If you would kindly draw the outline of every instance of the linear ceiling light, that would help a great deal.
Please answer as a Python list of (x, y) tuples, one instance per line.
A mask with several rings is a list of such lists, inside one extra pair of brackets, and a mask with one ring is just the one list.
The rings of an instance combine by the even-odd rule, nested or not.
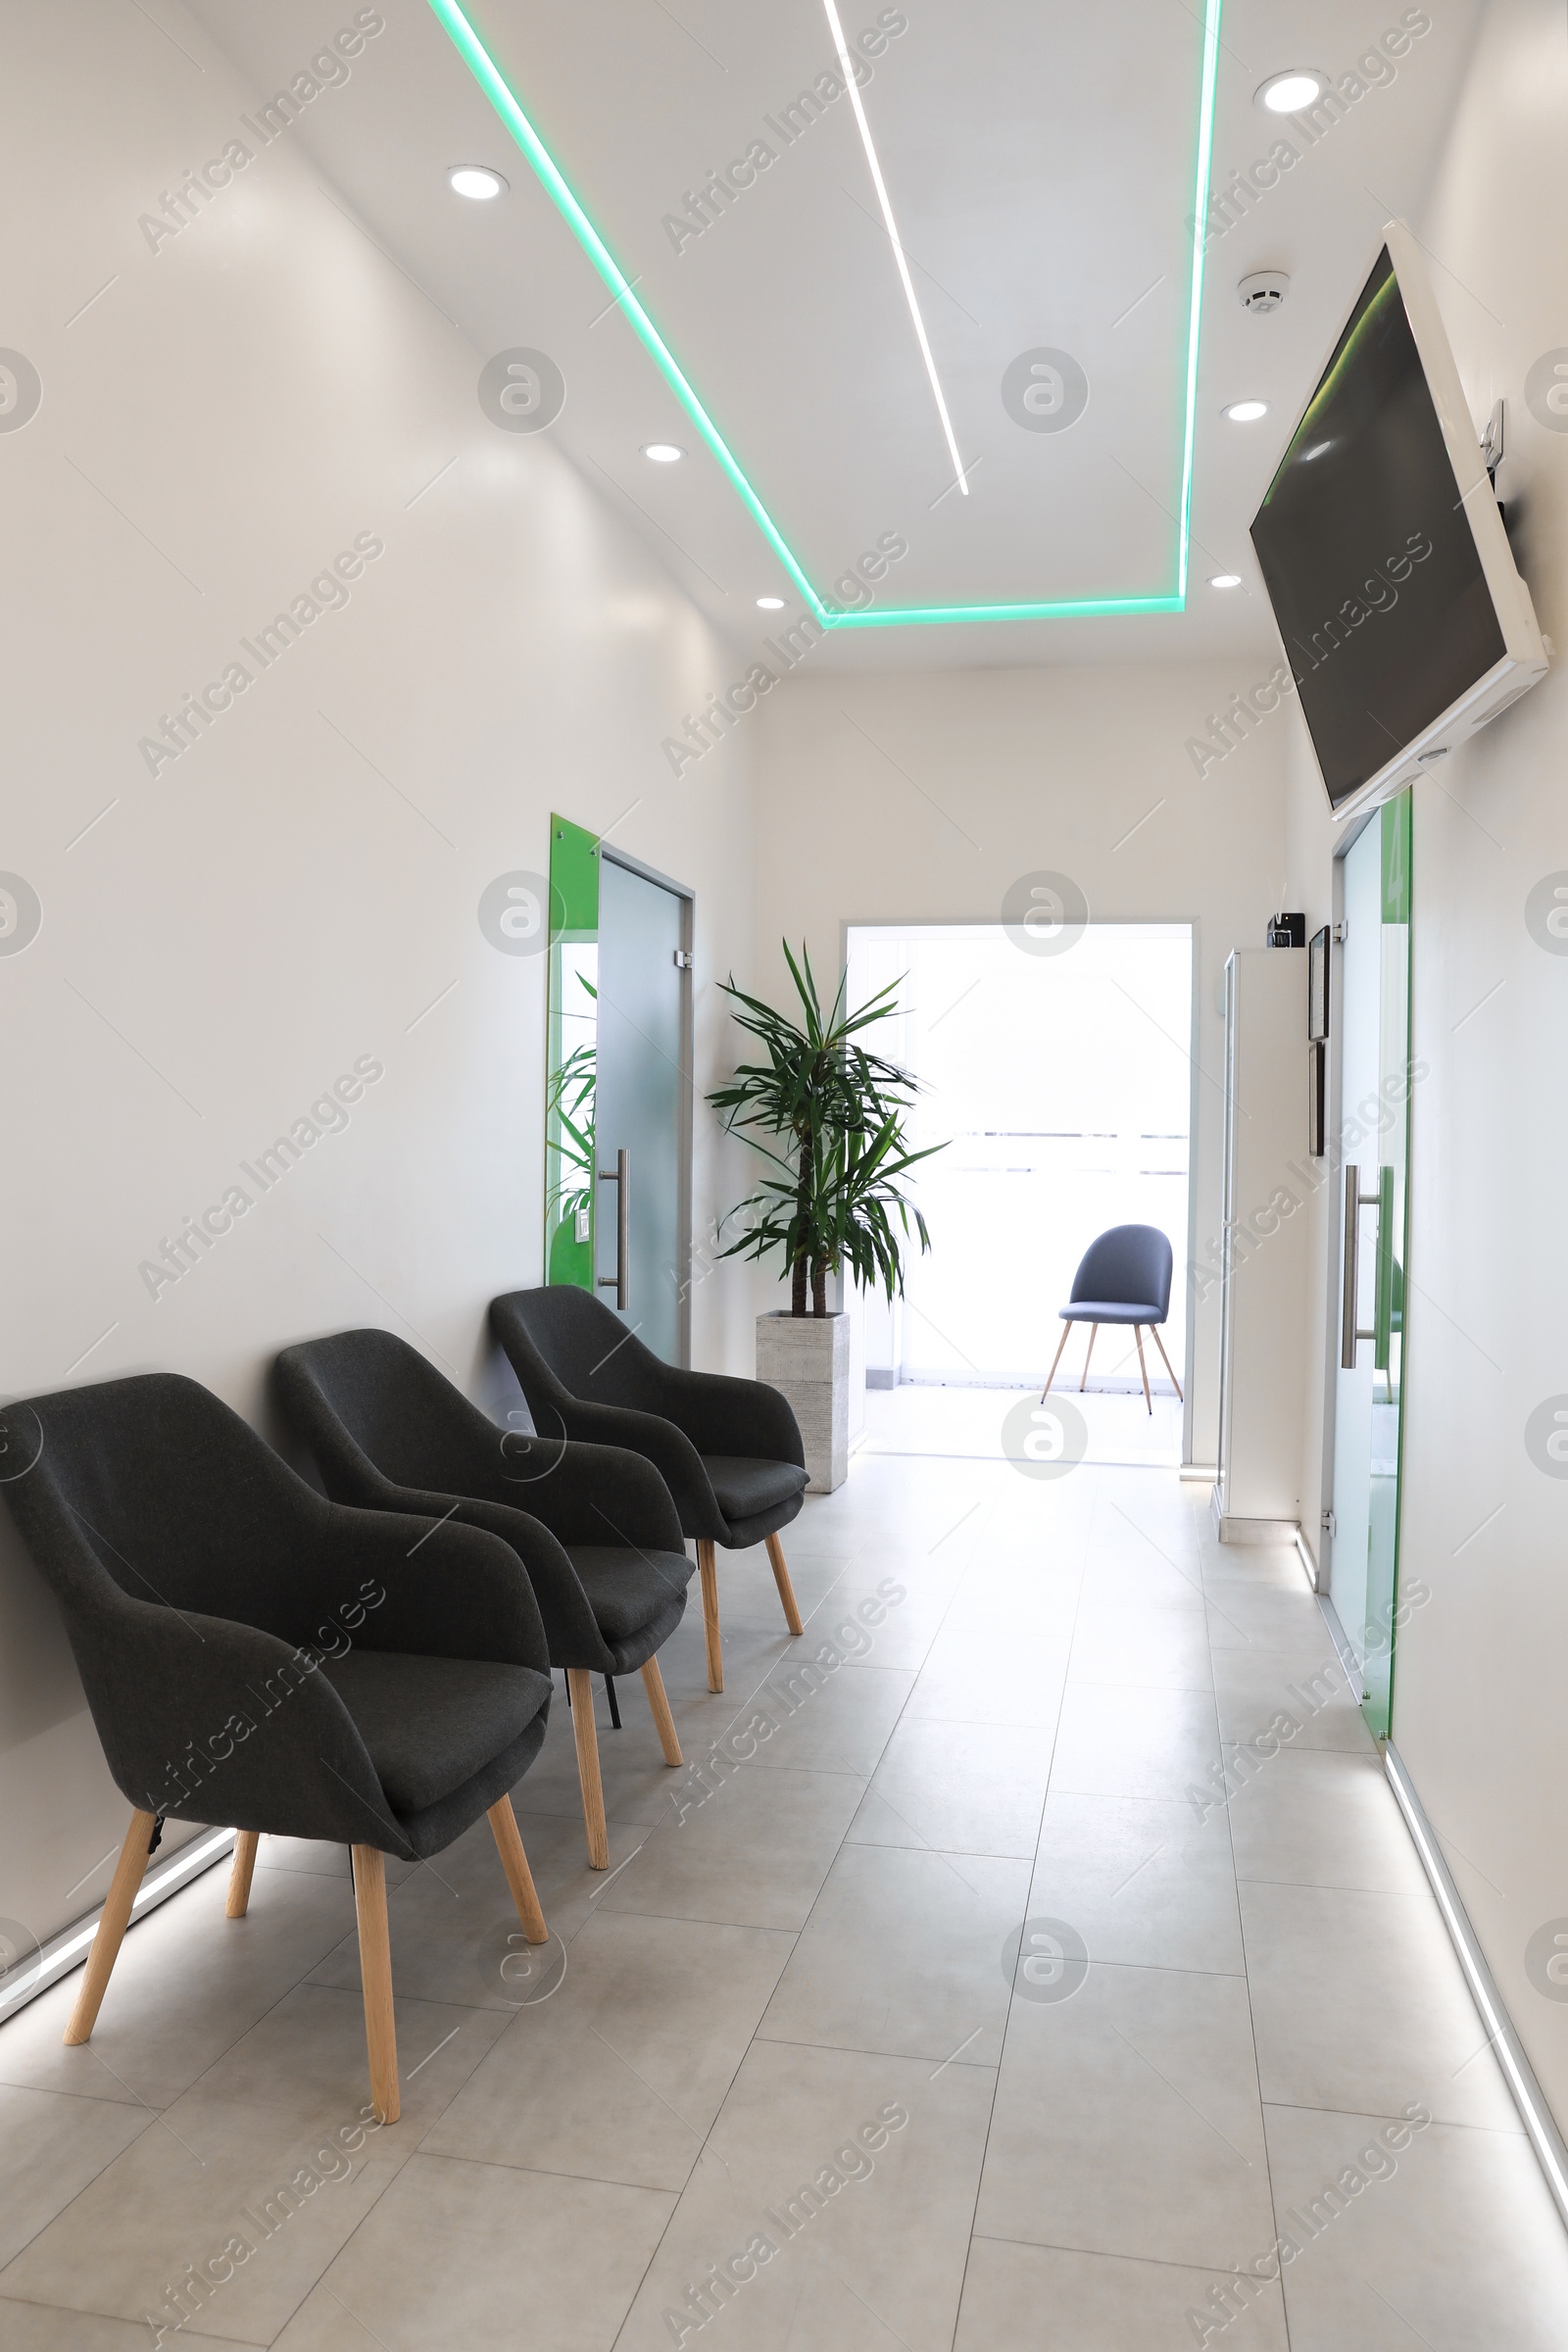
[(1203, 37), (1197, 94), (1198, 112), (1184, 400), (1184, 424), (1174, 590), (1165, 593), (847, 612), (831, 609), (815, 590), (729, 446), (474, 30), (458, 0), (429, 0), (429, 5), (484, 94), (596, 268), (630, 324), (798, 589), (814, 618), (824, 628), (900, 626), (1176, 612), (1185, 609), (1189, 563), (1204, 242), (1222, 0), (1204, 0)]
[(852, 103), (904, 291), (961, 494), (968, 497), (968, 486), (898, 228), (874, 145), (835, 0), (824, 0), (825, 13), (836, 44), (845, 82)]

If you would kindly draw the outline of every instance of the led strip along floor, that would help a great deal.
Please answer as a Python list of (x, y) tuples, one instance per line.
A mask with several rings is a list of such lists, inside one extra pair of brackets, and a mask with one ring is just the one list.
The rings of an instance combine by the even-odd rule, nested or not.
[(1172, 612), (1185, 610), (1188, 576), (1203, 256), (1222, 0), (1205, 0), (1193, 209), (1193, 236), (1185, 390), (1185, 416), (1175, 589), (1168, 594), (845, 612), (834, 609), (818, 594), (689, 380), (554, 160), (457, 0), (429, 0), (430, 6), (498, 116), (573, 231), (634, 330), (822, 628), (880, 627)]

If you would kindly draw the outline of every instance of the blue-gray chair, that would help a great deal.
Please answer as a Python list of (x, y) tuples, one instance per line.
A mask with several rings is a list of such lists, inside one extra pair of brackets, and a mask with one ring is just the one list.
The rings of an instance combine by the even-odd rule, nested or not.
[(1163, 1231), (1148, 1225), (1128, 1224), (1108, 1229), (1090, 1246), (1075, 1273), (1069, 1303), (1058, 1310), (1065, 1327), (1041, 1400), (1048, 1395), (1073, 1323), (1084, 1320), (1092, 1325), (1079, 1391), (1085, 1388), (1096, 1334), (1101, 1324), (1133, 1325), (1148, 1410), (1152, 1410), (1141, 1332), (1143, 1325), (1150, 1329), (1180, 1401), (1183, 1395), (1158, 1333), (1167, 1316), (1173, 1267), (1172, 1246)]

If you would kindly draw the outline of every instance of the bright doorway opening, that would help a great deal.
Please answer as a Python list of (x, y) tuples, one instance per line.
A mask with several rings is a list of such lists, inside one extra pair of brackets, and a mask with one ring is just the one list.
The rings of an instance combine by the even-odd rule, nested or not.
[[(1075, 929), (988, 926), (852, 926), (847, 937), (850, 1003), (897, 983), (899, 1014), (878, 1043), (920, 1082), (911, 1128), (916, 1142), (950, 1147), (918, 1169), (910, 1187), (931, 1228), (932, 1251), (908, 1256), (904, 1299), (850, 1301), (860, 1322), (867, 1379), (864, 1442), (869, 1450), (995, 1456), (1017, 1444), (1018, 1406), (1032, 1389), (1037, 1401), (1062, 1336), (1059, 1308), (1069, 1300), (1078, 1263), (1095, 1239), (1115, 1225), (1151, 1225), (1169, 1239), (1174, 1271), (1161, 1341), (1184, 1393), (1188, 1393), (1186, 1315), (1192, 1091), (1192, 932), (1190, 924), (1089, 923)], [(1071, 1331), (1052, 1391), (1082, 1417), (1074, 1441), (1089, 1460), (1176, 1465), (1183, 1457), (1183, 1406), (1145, 1327), (1143, 1345), (1153, 1410), (1149, 1412), (1133, 1330), (1102, 1324), (1081, 1389), (1091, 1332), (1082, 1322)]]

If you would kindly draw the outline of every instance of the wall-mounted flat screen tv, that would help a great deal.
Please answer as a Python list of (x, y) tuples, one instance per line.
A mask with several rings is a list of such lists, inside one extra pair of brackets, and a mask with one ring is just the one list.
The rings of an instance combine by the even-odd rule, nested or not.
[(1515, 565), (1449, 346), (1413, 237), (1393, 222), (1251, 526), (1251, 536), (1332, 808), (1343, 818), (1395, 795), (1545, 674), (1546, 656), (1529, 595)]

